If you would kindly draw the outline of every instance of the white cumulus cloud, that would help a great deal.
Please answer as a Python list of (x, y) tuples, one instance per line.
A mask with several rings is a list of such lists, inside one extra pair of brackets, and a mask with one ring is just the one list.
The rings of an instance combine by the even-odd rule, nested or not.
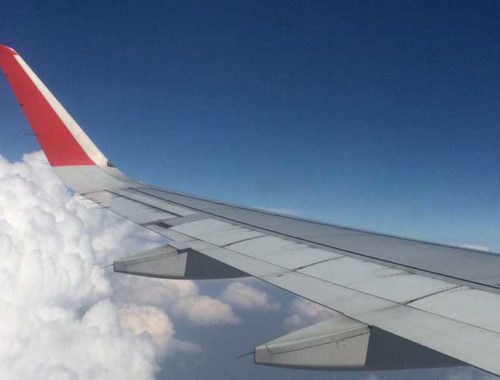
[(234, 313), (230, 305), (225, 303), (220, 300), (199, 294), (199, 289), (195, 283), (191, 281), (173, 280), (164, 280), (142, 277), (136, 277), (131, 281), (123, 276), (118, 276), (113, 279), (112, 283), (115, 290), (113, 298), (119, 302), (141, 302), (150, 305), (161, 307), (172, 313), (172, 316), (194, 325), (207, 326), (225, 324), (235, 324), (239, 323), (239, 319)]
[(239, 318), (235, 315), (230, 306), (219, 300), (205, 296), (200, 295), (178, 300), (174, 305), (173, 311), (179, 316), (183, 316), (195, 324), (204, 326), (208, 326), (223, 323), (232, 324), (236, 324), (240, 323)]
[(163, 242), (159, 237), (105, 210), (96, 208), (71, 195), (57, 179), (41, 152), (24, 156), (23, 162), (11, 163), (0, 157), (0, 290), (0, 379), (62, 379), (66, 380), (103, 379), (153, 379), (164, 356), (175, 351), (196, 352), (200, 348), (195, 344), (175, 339), (175, 327), (166, 310), (187, 316), (196, 324), (234, 323), (238, 320), (230, 306), (222, 302), (200, 294), (196, 284), (190, 281), (165, 281), (115, 274), (105, 266), (119, 258), (157, 245)]
[(486, 246), (474, 244), (462, 244), (461, 247), (470, 249), (475, 250), (489, 252), (490, 250), (490, 248)]
[(252, 286), (247, 285), (241, 282), (233, 282), (225, 288), (221, 295), (222, 300), (230, 304), (245, 310), (256, 309), (274, 311), (279, 310), (280, 304), (277, 302), (271, 300), (266, 293)]
[(317, 304), (302, 298), (297, 298), (289, 304), (289, 315), (285, 318), (284, 323), (285, 328), (289, 330), (294, 330), (332, 318), (337, 314), (336, 312)]
[(498, 379), (498, 377), (492, 374), (487, 373), (472, 367), (468, 367), (464, 366), (465, 367), (461, 367), (446, 369), (442, 371), (443, 375), (442, 378), (449, 380), (491, 380)]

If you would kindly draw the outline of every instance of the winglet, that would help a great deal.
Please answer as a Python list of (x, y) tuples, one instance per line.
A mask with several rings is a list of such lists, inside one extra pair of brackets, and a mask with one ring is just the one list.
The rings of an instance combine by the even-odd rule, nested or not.
[(108, 165), (107, 159), (53, 95), (14, 49), (4, 45), (0, 45), (0, 69), (4, 72), (13, 91), (21, 106), (24, 113), (49, 161), (52, 166)]
[(15, 50), (8, 46), (0, 44), (0, 54), (17, 55), (19, 54), (15, 51)]

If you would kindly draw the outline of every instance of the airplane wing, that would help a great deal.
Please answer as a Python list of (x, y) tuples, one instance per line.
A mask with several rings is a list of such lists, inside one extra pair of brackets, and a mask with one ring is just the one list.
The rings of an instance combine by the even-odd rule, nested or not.
[(55, 172), (68, 187), (87, 198), (136, 223), (170, 239), (166, 245), (114, 263), (114, 271), (154, 277), (195, 279), (236, 277), (250, 275), (338, 312), (339, 317), (303, 329), (266, 343), (255, 349), (255, 361), (260, 364), (305, 368), (322, 368), (346, 370), (431, 367), (468, 364), (500, 376), (500, 255), (385, 235), (322, 223), (201, 198), (146, 184), (128, 177), (113, 166), (23, 60), (13, 49), (0, 45), (0, 65), (43, 149)]

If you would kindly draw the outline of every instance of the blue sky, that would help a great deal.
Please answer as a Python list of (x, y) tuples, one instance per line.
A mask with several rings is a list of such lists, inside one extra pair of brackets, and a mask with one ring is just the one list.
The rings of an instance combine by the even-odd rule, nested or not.
[[(247, 205), (287, 211), (302, 216), (372, 230), (453, 244), (483, 246), (500, 252), (500, 126), (500, 23), (500, 6), (493, 2), (469, 1), (388, 1), (144, 2), (125, 1), (115, 2), (2, 2), (0, 41), (17, 49), (80, 124), (117, 166), (133, 177), (178, 190)], [(0, 83), (0, 154), (12, 160), (39, 148), (4, 79)], [(266, 368), (267, 374), (290, 373)], [(307, 377), (300, 370), (297, 378)]]

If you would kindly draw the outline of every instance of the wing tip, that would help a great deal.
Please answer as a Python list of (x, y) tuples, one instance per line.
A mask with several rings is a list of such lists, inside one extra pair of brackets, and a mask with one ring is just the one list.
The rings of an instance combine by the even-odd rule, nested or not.
[(95, 165), (106, 166), (108, 160), (47, 88), (13, 48), (6, 45), (0, 44), (0, 72), (4, 73), (28, 120), (51, 166), (81, 166)]
[(17, 51), (10, 47), (9, 46), (0, 44), (0, 54), (13, 55), (18, 55)]

